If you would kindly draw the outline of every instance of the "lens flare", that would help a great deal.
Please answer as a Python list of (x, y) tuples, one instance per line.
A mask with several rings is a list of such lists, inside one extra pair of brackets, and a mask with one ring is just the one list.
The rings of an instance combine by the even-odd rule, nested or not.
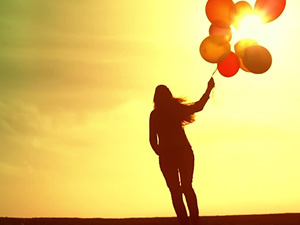
[(259, 43), (259, 37), (263, 32), (263, 30), (262, 21), (260, 17), (256, 15), (248, 15), (241, 20), (240, 23), (239, 29), (233, 29), (233, 44), (242, 39), (249, 38), (251, 38), (257, 40)]

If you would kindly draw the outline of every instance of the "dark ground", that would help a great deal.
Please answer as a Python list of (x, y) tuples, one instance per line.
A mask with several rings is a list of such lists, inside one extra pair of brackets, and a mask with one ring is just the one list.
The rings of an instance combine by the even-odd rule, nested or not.
[[(12, 218), (0, 217), (0, 225), (179, 225), (176, 218), (140, 218), (118, 219), (109, 219), (95, 218), (91, 219), (73, 218)], [(292, 214), (281, 214), (259, 215), (248, 215), (226, 216), (207, 216), (201, 217), (201, 225), (300, 225), (300, 213), (296, 213)]]

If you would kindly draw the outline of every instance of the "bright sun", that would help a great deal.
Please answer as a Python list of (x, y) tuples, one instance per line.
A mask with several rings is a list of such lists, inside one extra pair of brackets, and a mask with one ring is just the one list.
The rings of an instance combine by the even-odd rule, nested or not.
[(232, 31), (232, 37), (231, 44), (233, 45), (239, 41), (240, 40), (245, 38), (249, 38), (253, 39), (257, 41), (259, 45), (264, 45), (270, 46), (270, 41), (272, 37), (272, 31), (269, 29), (272, 29), (269, 24), (263, 24), (261, 18), (258, 16), (253, 14), (251, 15), (246, 16), (240, 21), (239, 25), (239, 29), (234, 28), (234, 26), (231, 27)]
[(258, 41), (259, 42), (263, 40), (265, 35), (266, 35), (264, 31), (264, 25), (266, 24), (262, 24), (261, 18), (259, 16), (253, 15), (247, 15), (249, 16), (245, 16), (240, 22), (239, 29), (235, 29), (232, 25), (232, 34), (233, 32), (232, 44), (234, 44), (238, 41), (245, 38), (250, 38)]

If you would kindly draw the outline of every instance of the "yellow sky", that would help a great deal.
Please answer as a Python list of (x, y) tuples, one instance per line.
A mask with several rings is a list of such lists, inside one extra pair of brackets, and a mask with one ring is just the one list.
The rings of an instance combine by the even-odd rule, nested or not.
[[(174, 216), (170, 195), (158, 165), (158, 160), (148, 142), (148, 119), (153, 106), (152, 100), (155, 86), (164, 82), (176, 96), (185, 96), (191, 101), (197, 100), (205, 89), (206, 83), (217, 65), (208, 63), (201, 58), (198, 48), (201, 42), (208, 34), (209, 24), (205, 14), (205, 1), (151, 1), (127, 0), (46, 1), (29, 0), (25, 1), (6, 1), (0, 9), (0, 91), (0, 216), (29, 217), (141, 217)], [(196, 122), (186, 127), (186, 131), (194, 150), (196, 158), (194, 185), (198, 198), (201, 215), (299, 212), (300, 200), (299, 163), (300, 155), (299, 126), (300, 100), (298, 60), (300, 56), (300, 34), (298, 30), (300, 3), (296, 0), (289, 0), (283, 14), (276, 20), (265, 27), (266, 34), (258, 36), (272, 54), (273, 63), (269, 71), (259, 76), (240, 71), (233, 78), (225, 78), (216, 72), (215, 77), (216, 86), (211, 99), (203, 111), (197, 115)]]

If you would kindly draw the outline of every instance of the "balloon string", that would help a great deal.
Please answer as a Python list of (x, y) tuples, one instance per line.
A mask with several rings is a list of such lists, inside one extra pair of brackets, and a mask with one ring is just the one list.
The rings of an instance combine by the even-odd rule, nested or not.
[(211, 77), (213, 77), (213, 76), (216, 72), (218, 69), (218, 67), (216, 67), (216, 68), (212, 74)]
[[(212, 96), (211, 96), (214, 102), (215, 102), (215, 88), (216, 88), (215, 86), (212, 90)], [(216, 67), (216, 68), (212, 74), (211, 77), (212, 78), (214, 74), (215, 74), (218, 69), (218, 67)]]

